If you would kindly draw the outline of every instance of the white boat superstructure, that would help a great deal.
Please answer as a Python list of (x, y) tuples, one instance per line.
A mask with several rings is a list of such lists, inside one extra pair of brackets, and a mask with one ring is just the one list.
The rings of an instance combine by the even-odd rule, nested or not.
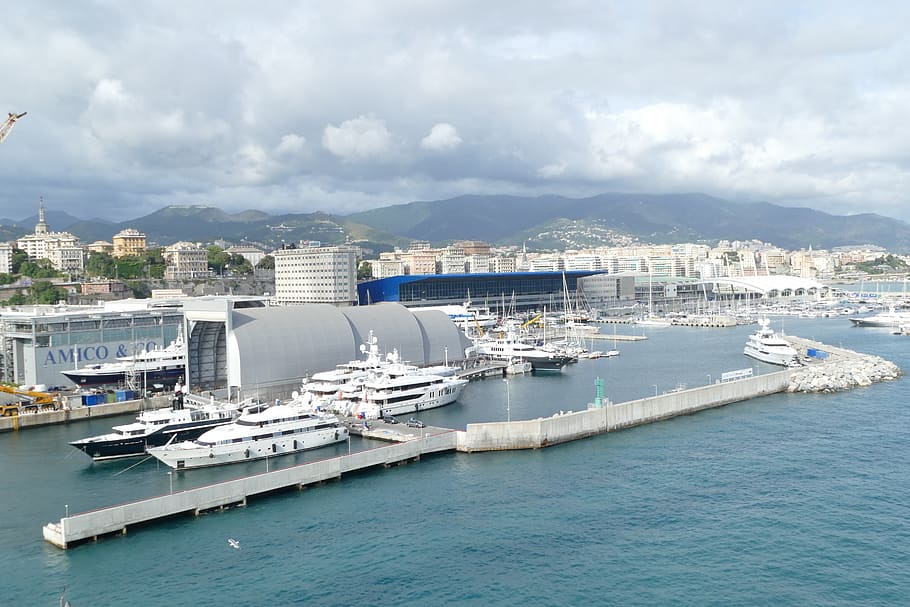
[(770, 327), (770, 322), (767, 318), (759, 319), (759, 329), (754, 333), (750, 335), (744, 350), (744, 354), (761, 361), (772, 364), (791, 367), (800, 365), (799, 355), (796, 349), (792, 347), (788, 341), (773, 331)]
[(360, 384), (352, 386), (350, 390), (343, 393), (341, 399), (333, 403), (333, 409), (340, 413), (372, 419), (388, 415), (392, 416), (445, 406), (456, 401), (464, 387), (468, 384), (468, 380), (452, 376), (445, 376), (427, 373), (411, 365), (397, 364), (369, 377)]
[(179, 470), (212, 466), (277, 456), (320, 447), (347, 440), (349, 431), (336, 416), (313, 411), (293, 402), (286, 404), (277, 404), (257, 412), (245, 413), (232, 423), (209, 430), (195, 440), (182, 442), (148, 449), (148, 453), (170, 467)]
[(883, 312), (869, 316), (861, 317), (850, 317), (849, 319), (855, 326), (870, 327), (878, 327), (895, 328), (901, 325), (910, 323), (910, 313), (904, 312), (897, 312), (894, 308), (890, 308), (887, 312)]

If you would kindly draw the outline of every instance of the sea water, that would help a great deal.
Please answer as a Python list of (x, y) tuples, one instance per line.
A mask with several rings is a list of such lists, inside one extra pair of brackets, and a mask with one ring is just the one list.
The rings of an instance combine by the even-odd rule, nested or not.
[[(583, 605), (910, 605), (910, 418), (906, 378), (836, 394), (780, 394), (541, 450), (429, 456), (414, 464), (353, 474), (322, 486), (251, 500), (247, 507), (131, 528), (126, 536), (111, 536), (64, 551), (42, 541), (41, 526), (64, 515), (286, 465), (369, 447), (370, 441), (358, 441), (272, 461), (171, 474), (153, 461), (127, 460), (96, 465), (66, 442), (106, 430), (127, 418), (109, 418), (0, 435), (3, 516), (0, 522), (1, 605), (57, 605), (62, 589), (74, 607), (108, 605)], [(746, 368), (761, 373), (779, 369), (744, 357), (741, 350), (754, 326), (720, 329), (646, 328), (647, 341), (617, 343), (621, 356), (578, 362), (559, 374), (473, 381), (456, 404), (419, 415), (427, 424), (463, 428), (467, 422), (531, 418), (585, 408), (594, 398), (594, 378), (604, 378), (607, 398), (618, 402), (715, 381), (721, 373)], [(826, 319), (773, 318), (773, 329), (885, 357), (910, 370), (910, 339), (882, 329), (855, 328), (843, 317)], [(621, 325), (620, 334), (643, 330)]]

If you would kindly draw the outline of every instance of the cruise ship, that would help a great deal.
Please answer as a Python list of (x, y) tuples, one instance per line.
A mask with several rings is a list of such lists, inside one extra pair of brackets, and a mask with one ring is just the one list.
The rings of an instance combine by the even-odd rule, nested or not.
[(744, 354), (760, 361), (772, 364), (790, 367), (801, 365), (797, 350), (792, 347), (788, 341), (777, 334), (770, 328), (770, 322), (767, 318), (759, 319), (759, 329), (754, 333), (750, 335), (744, 349)]
[(259, 412), (244, 413), (232, 423), (215, 428), (204, 433), (196, 439), (148, 449), (148, 453), (171, 468), (178, 470), (198, 468), (266, 458), (312, 449), (347, 440), (349, 431), (336, 416), (313, 411), (292, 402), (288, 404), (275, 404)]

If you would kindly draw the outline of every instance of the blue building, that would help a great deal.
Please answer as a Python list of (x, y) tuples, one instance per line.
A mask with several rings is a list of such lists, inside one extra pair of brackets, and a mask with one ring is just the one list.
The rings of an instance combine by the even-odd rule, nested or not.
[(360, 305), (382, 302), (397, 302), (409, 307), (449, 305), (461, 304), (469, 299), (475, 304), (482, 304), (491, 308), (504, 307), (515, 311), (562, 307), (566, 291), (574, 302), (580, 278), (606, 273), (601, 271), (554, 271), (550, 272), (532, 272), (406, 275), (368, 281), (358, 284), (358, 297)]

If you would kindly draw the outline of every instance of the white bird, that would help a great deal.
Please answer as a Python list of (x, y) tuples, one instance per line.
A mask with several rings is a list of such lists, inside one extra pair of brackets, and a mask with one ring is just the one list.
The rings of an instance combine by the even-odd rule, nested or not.
[(239, 550), (240, 548), (240, 543), (238, 540), (231, 538), (227, 539), (229, 545), (234, 548)]

